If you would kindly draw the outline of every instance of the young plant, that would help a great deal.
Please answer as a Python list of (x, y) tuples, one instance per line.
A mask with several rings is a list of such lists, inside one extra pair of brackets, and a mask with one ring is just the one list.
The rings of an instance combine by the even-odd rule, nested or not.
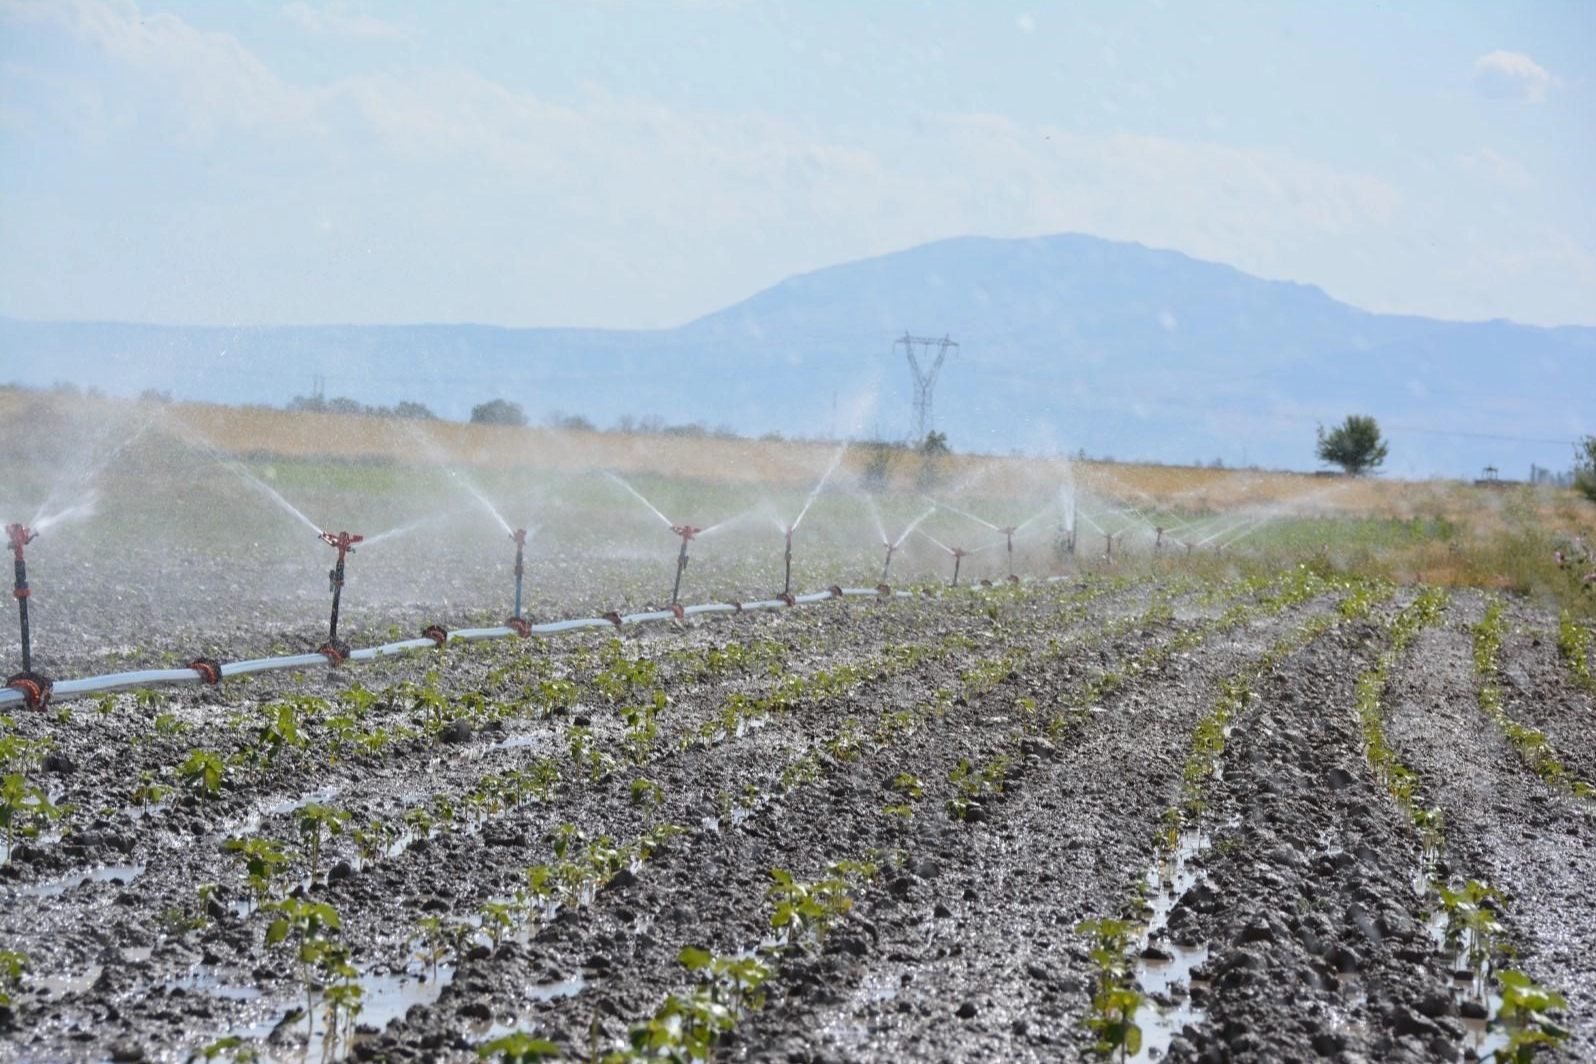
[(1495, 1020), (1508, 1033), (1508, 1042), (1496, 1055), (1496, 1062), (1510, 1061), (1514, 1064), (1529, 1064), (1540, 1049), (1554, 1047), (1568, 1038), (1568, 1030), (1548, 1019), (1545, 1014), (1553, 1010), (1565, 1010), (1568, 1006), (1563, 996), (1534, 982), (1529, 976), (1517, 971), (1505, 970), (1497, 975), (1502, 1003)]
[(1075, 928), (1076, 933), (1087, 937), (1091, 945), (1089, 956), (1097, 970), (1091, 1010), (1081, 1021), (1095, 1036), (1094, 1051), (1103, 1056), (1118, 1054), (1122, 1061), (1141, 1050), (1142, 1032), (1134, 1017), (1145, 1000), (1132, 984), (1134, 966), (1131, 951), (1140, 933), (1140, 926), (1130, 921), (1110, 918), (1081, 921)]
[(657, 781), (644, 777), (640, 777), (631, 784), (629, 790), (631, 801), (637, 805), (644, 805), (651, 804), (657, 807), (663, 804), (664, 798), (664, 789)]
[(15, 1007), (16, 996), (22, 989), (24, 974), (31, 964), (27, 954), (4, 948), (0, 953), (0, 1006)]
[(826, 878), (813, 883), (800, 882), (784, 869), (771, 869), (770, 876), (776, 882), (766, 891), (773, 908), (769, 926), (783, 939), (785, 949), (801, 949), (807, 952), (817, 952), (834, 924), (851, 910), (853, 902), (852, 893), (857, 882), (872, 877), (876, 871), (872, 865), (841, 862), (832, 865)]
[[(318, 988), (317, 974), (359, 987), (354, 981), (359, 974), (348, 961), (347, 948), (328, 937), (340, 927), (340, 917), (331, 905), (295, 898), (287, 898), (264, 907), (276, 914), (266, 931), (265, 944), (267, 948), (293, 940), (301, 978), (306, 994), (306, 1015), (309, 1034), (313, 1034), (315, 994)], [(340, 999), (348, 999), (352, 995), (342, 994)], [(358, 1001), (359, 994), (355, 993), (351, 999)], [(336, 1038), (336, 1029), (330, 1033)]]
[(270, 898), (273, 877), (292, 860), (292, 854), (284, 850), (279, 842), (260, 837), (230, 839), (224, 845), (224, 849), (245, 870), (248, 882), (256, 897), (257, 905), (264, 906)]
[(348, 811), (330, 807), (317, 803), (308, 803), (297, 812), (296, 820), (301, 837), (309, 848), (312, 880), (318, 876), (321, 849), (324, 837), (341, 835), (351, 815)]
[(223, 783), (227, 780), (228, 770), (226, 764), (217, 754), (196, 748), (177, 768), (177, 775), (190, 794), (205, 799), (214, 799), (219, 797)]
[(292, 702), (284, 701), (263, 706), (261, 711), (267, 715), (267, 722), (257, 731), (258, 744), (264, 752), (264, 759), (269, 762), (275, 761), (285, 749), (302, 747), (305, 743), (299, 727), (299, 714), (296, 706)]
[(537, 1038), (524, 1031), (517, 1030), (485, 1043), (476, 1049), (479, 1059), (497, 1058), (500, 1064), (533, 1064), (560, 1056), (560, 1049), (556, 1044), (545, 1039)]
[(6, 853), (1, 865), (9, 864), (17, 835), (31, 837), (37, 834), (40, 824), (62, 817), (66, 811), (52, 803), (44, 789), (30, 783), (26, 776), (19, 772), (7, 775), (0, 782), (0, 828), (5, 831)]

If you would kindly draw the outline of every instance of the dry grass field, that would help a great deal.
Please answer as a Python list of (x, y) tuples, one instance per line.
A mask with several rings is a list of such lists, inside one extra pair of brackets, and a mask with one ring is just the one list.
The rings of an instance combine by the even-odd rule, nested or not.
[[(1556, 570), (1552, 553), (1577, 537), (1596, 542), (1596, 508), (1566, 489), (1510, 484), (1487, 488), (1460, 481), (1338, 477), (1303, 473), (957, 454), (941, 459), (935, 495), (970, 508), (993, 500), (1055, 498), (1061, 491), (1093, 496), (1106, 509), (1134, 513), (1147, 524), (1220, 519), (1229, 513), (1259, 525), (1244, 545), (1273, 564), (1294, 553), (1329, 553), (1340, 566), (1403, 580), (1537, 592), (1589, 616), (1594, 595), (1581, 593), (1579, 574)], [(567, 431), (434, 421), (424, 422), (190, 403), (155, 404), (96, 398), (71, 398), (0, 388), (0, 431), (9, 441), (4, 453), (16, 456), (47, 446), (35, 438), (41, 426), (121, 423), (202, 444), (246, 461), (350, 467), (464, 466), (492, 475), (572, 475), (600, 469), (664, 482), (716, 485), (717, 489), (803, 491), (837, 455), (838, 443)], [(877, 490), (906, 497), (920, 491), (921, 458), (908, 450), (884, 452), (864, 444), (842, 454), (840, 484), (874, 482)]]

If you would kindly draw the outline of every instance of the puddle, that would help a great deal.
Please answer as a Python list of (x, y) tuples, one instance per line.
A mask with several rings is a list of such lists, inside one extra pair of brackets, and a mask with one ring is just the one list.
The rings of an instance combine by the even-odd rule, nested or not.
[(61, 975), (29, 979), (27, 986), (34, 994), (63, 995), (73, 995), (88, 992), (98, 980), (103, 970), (102, 966), (94, 965), (81, 975)]
[(1150, 1061), (1164, 1057), (1172, 1040), (1187, 1026), (1201, 1024), (1206, 1012), (1194, 1003), (1189, 993), (1193, 971), (1210, 957), (1206, 943), (1190, 947), (1171, 942), (1166, 935), (1169, 917), (1177, 901), (1203, 877), (1192, 860), (1209, 847), (1212, 840), (1205, 830), (1182, 830), (1173, 851), (1146, 873), (1146, 925), (1137, 947), (1144, 949), (1153, 944), (1170, 955), (1169, 959), (1137, 958), (1135, 978), (1142, 992), (1150, 998), (1171, 1000), (1166, 1007), (1154, 999), (1138, 1017), (1143, 1033), (1142, 1048), (1131, 1060)]
[(525, 997), (536, 1002), (545, 1003), (575, 996), (585, 988), (585, 979), (580, 971), (569, 978), (560, 981), (529, 986), (525, 989)]
[(113, 883), (117, 885), (126, 885), (145, 873), (145, 865), (113, 865), (73, 874), (53, 880), (19, 888), (18, 895), (30, 897), (48, 897), (62, 894), (85, 883)]
[[(435, 1005), (444, 988), (453, 980), (454, 968), (441, 964), (434, 974), (429, 971), (424, 981), (418, 971), (381, 974), (366, 973), (358, 981), (365, 992), (355, 1025), (382, 1031), (392, 1022), (403, 1017), (413, 1005)], [(324, 1002), (317, 1000), (310, 1042), (304, 1050), (294, 1050), (291, 1059), (326, 1061), (348, 1059), (353, 1049), (344, 1021), (340, 1021), (341, 1030), (336, 1040), (328, 1037)], [(250, 1041), (263, 1040), (272, 1034), (289, 1015), (304, 1008), (301, 1001), (267, 1021), (231, 1031), (231, 1035)], [(302, 1029), (305, 1021), (302, 1017), (294, 1027)], [(356, 1034), (353, 1040), (358, 1041), (361, 1036)]]
[(188, 992), (201, 992), (220, 999), (242, 1001), (256, 1000), (262, 997), (262, 992), (257, 986), (231, 985), (221, 982), (210, 969), (201, 966), (195, 968), (187, 975), (180, 978), (164, 982), (162, 986), (166, 991), (181, 990)]
[(342, 785), (332, 785), (264, 808), (267, 815), (279, 815), (292, 813), (312, 804), (324, 804), (335, 798), (342, 790)]
[(547, 734), (530, 733), (512, 736), (493, 744), (489, 749), (506, 750), (537, 746), (546, 747), (552, 750), (551, 737)]

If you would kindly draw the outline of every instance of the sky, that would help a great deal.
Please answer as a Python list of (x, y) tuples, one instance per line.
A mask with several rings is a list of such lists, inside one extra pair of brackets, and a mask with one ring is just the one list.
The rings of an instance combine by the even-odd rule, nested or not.
[(0, 316), (214, 325), (458, 322), (527, 326), (670, 327), (719, 309), (793, 274), (957, 235), (1020, 237), (1072, 231), (1178, 250), (1268, 278), (1306, 282), (1367, 310), (1553, 325), (1596, 321), (1596, 2), (1060, 3), (718, 0), (482, 0), (449, 4), (339, 0), (0, 0)]

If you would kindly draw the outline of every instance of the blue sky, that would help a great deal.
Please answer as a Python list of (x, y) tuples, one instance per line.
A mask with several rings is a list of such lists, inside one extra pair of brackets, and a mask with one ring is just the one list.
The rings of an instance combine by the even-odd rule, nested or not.
[(1268, 277), (1308, 282), (1369, 310), (1596, 325), (1596, 3), (946, 3), (594, 0), (437, 4), (319, 0), (0, 0), (0, 315), (212, 324), (467, 321), (517, 325), (670, 326), (719, 308), (794, 273), (958, 234), (1025, 236), (1072, 230), (1181, 250)]

